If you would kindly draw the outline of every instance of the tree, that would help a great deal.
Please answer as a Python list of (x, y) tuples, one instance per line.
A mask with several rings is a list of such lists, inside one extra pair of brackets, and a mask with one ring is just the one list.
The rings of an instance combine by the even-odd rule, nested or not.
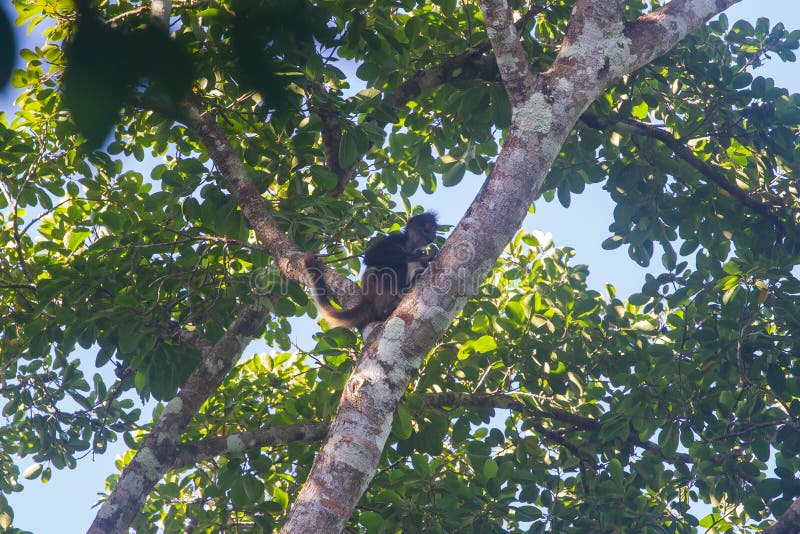
[[(4, 425), (1, 432), (4, 493), (19, 489), (12, 452), (36, 461), (23, 475), (43, 478), (122, 437), (130, 449), (89, 532), (230, 531), (338, 532), (342, 530), (463, 532), (582, 531), (692, 532), (696, 526), (722, 531), (771, 526), (773, 533), (797, 530), (800, 371), (792, 356), (797, 352), (798, 170), (799, 98), (750, 73), (770, 53), (792, 62), (800, 34), (768, 22), (729, 24), (724, 15), (705, 25), (735, 0), (520, 2), (380, 2), (166, 1), (63, 4), (29, 0), (16, 2), (18, 24), (47, 25), (47, 45), (20, 53), (27, 66), (11, 77), (20, 94), (20, 114), (2, 125), (2, 334)], [(394, 198), (411, 214), (410, 195), (460, 183), (467, 171), (487, 176), (469, 210), (442, 246), (436, 260), (386, 323), (370, 325), (359, 337), (339, 328), (321, 332), (312, 351), (293, 350), (287, 318), (315, 313), (302, 284), (303, 250), (322, 251), (332, 268), (324, 276), (345, 307), (359, 299), (345, 275), (354, 275), (369, 236), (400, 225)], [(585, 267), (568, 264), (573, 252), (518, 229), (537, 194), (569, 206), (571, 196), (600, 181), (617, 205), (606, 248), (626, 246), (633, 261), (647, 266), (659, 249), (663, 270), (626, 301), (587, 288)], [(125, 392), (162, 402), (150, 423)], [(246, 352), (256, 338), (273, 349), (266, 355)], [(714, 512), (697, 519), (697, 502), (710, 503)], [(116, 370), (111, 384), (92, 368)], [(367, 88), (356, 93), (350, 67)]]

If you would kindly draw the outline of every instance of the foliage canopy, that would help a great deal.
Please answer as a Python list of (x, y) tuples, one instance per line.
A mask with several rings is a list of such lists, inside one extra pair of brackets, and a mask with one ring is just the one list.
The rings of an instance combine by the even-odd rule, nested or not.
[[(0, 352), (5, 423), (0, 430), (0, 487), (4, 494), (20, 490), (14, 454), (35, 462), (23, 476), (46, 480), (120, 438), (130, 447), (124, 466), (153, 427), (131, 396), (168, 402), (201, 361), (199, 337), (215, 344), (244, 305), (257, 303), (268, 308), (258, 335), (270, 349), (265, 355), (246, 353), (182, 433), (181, 462), (152, 491), (132, 524), (138, 532), (181, 532), (189, 524), (198, 531), (271, 530), (281, 524), (307, 474), (362, 341), (341, 328), (322, 331), (305, 351), (293, 346), (288, 318), (316, 314), (302, 284), (279, 276), (275, 254), (258, 243), (249, 217), (225, 180), (226, 170), (182, 107), (189, 100), (221, 129), (280, 229), (301, 249), (320, 251), (341, 274), (356, 275), (361, 254), (374, 232), (396, 229), (413, 210), (410, 196), (440, 190), (489, 172), (511, 120), (510, 102), (497, 73), (479, 5), (475, 2), (174, 0), (168, 38), (139, 1), (72, 3), (52, 0), (15, 0), (17, 23), (45, 31), (44, 45), (20, 51), (25, 66), (11, 75), (19, 110), (0, 122), (0, 316)], [(779, 515), (800, 495), (800, 325), (795, 307), (800, 284), (793, 271), (799, 260), (800, 98), (751, 73), (768, 55), (794, 62), (800, 34), (763, 19), (732, 24), (722, 15), (654, 62), (627, 76), (591, 105), (564, 145), (541, 194), (566, 206), (591, 183), (601, 183), (616, 204), (606, 248), (624, 247), (640, 266), (659, 259), (664, 270), (627, 299), (586, 287), (587, 267), (570, 265), (573, 250), (556, 248), (541, 234), (520, 233), (427, 359), (396, 413), (382, 465), (351, 519), (350, 528), (372, 532), (618, 532), (621, 524), (636, 532), (692, 532), (694, 528), (742, 529)], [(574, 2), (510, 2), (533, 71), (545, 71), (557, 55)], [(202, 454), (214, 438), (302, 424), (322, 424), (308, 435), (287, 434), (267, 446)], [(656, 1), (628, 0), (623, 15), (629, 21), (658, 6)], [(0, 495), (0, 525), (12, 530), (13, 513)], [(697, 502), (710, 503), (714, 512), (698, 517)]]

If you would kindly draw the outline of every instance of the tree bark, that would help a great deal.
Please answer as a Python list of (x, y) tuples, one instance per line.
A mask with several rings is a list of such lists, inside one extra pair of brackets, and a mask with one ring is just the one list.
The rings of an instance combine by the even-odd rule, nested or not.
[(390, 429), (395, 408), (425, 356), (487, 275), (497, 258), (519, 227), (570, 130), (586, 108), (612, 83), (662, 54), (712, 16), (733, 4), (737, 0), (676, 0), (626, 26), (621, 20), (621, 1), (579, 0), (576, 4), (561, 51), (550, 70), (537, 76), (531, 74), (505, 0), (485, 0), (481, 5), (487, 30), (512, 107), (512, 124), (492, 172), (438, 256), (392, 316), (366, 342), (364, 354), (346, 385), (328, 436), (283, 527), (282, 533), (340, 533), (375, 473)]
[(800, 531), (800, 500), (795, 500), (790, 506), (778, 519), (774, 524), (764, 530), (764, 534), (795, 534)]
[[(620, 0), (578, 0), (558, 57), (548, 72), (532, 75), (505, 0), (486, 0), (481, 7), (498, 66), (512, 105), (512, 123), (495, 167), (437, 258), (414, 289), (385, 324), (373, 329), (366, 340), (363, 356), (344, 389), (338, 410), (325, 442), (283, 528), (283, 532), (341, 532), (349, 516), (374, 475), (390, 429), (395, 408), (428, 351), (480, 285), (523, 220), (563, 142), (582, 112), (612, 83), (669, 50), (679, 39), (738, 0), (675, 0), (627, 25), (620, 22)], [(88, 532), (110, 534), (126, 532), (149, 492), (167, 470), (176, 465), (179, 439), (187, 423), (218, 386), (264, 321), (264, 310), (245, 307), (217, 344), (203, 343), (201, 363), (175, 398), (169, 402), (140, 450), (123, 472), (117, 486), (100, 509)], [(284, 276), (293, 280), (302, 280), (302, 253), (276, 224), (214, 118), (189, 103), (182, 108), (188, 125), (202, 140), (260, 242), (271, 252)], [(326, 276), (326, 281), (335, 289), (344, 283), (340, 277)], [(163, 22), (170, 20), (156, 9), (154, 15)]]
[(175, 462), (177, 447), (184, 429), (210, 395), (214, 393), (248, 344), (263, 327), (265, 312), (253, 307), (243, 308), (238, 317), (229, 326), (225, 334), (213, 345), (201, 339), (195, 339), (195, 344), (203, 347), (200, 363), (176, 396), (165, 407), (142, 447), (123, 471), (115, 489), (101, 506), (87, 534), (114, 534), (127, 532), (130, 524), (150, 491)]

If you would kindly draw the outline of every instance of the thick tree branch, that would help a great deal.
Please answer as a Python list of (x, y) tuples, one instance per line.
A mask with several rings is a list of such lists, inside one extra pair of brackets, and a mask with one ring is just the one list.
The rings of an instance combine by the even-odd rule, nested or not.
[(688, 34), (698, 28), (713, 16), (723, 11), (741, 0), (671, 0), (660, 8), (640, 17), (635, 21), (626, 25), (625, 35), (629, 40), (628, 47), (630, 54), (625, 62), (627, 70), (633, 71), (657, 58), (665, 53)]
[(574, 53), (574, 46), (596, 45), (601, 47), (606, 38), (614, 35), (619, 29), (621, 22), (623, 0), (577, 0), (562, 43), (560, 56), (567, 57)]
[(215, 114), (201, 110), (194, 104), (185, 101), (181, 106), (182, 117), (191, 130), (196, 134), (208, 151), (210, 156), (222, 175), (224, 184), (231, 193), (257, 237), (275, 259), (283, 275), (289, 280), (302, 281), (302, 270), (301, 266), (303, 253), (286, 235), (271, 215), (263, 198), (249, 177), (246, 169), (240, 158), (231, 146), (225, 134), (217, 123)]
[[(482, 79), (492, 81), (497, 80), (499, 73), (496, 61), (491, 51), (492, 47), (491, 42), (487, 41), (478, 44), (461, 53), (444, 60), (436, 65), (419, 71), (413, 76), (385, 95), (378, 110), (383, 114), (387, 112), (395, 112), (426, 91), (453, 81), (460, 80)], [(544, 10), (544, 6), (532, 6), (515, 24), (515, 30), (519, 34), (533, 18)], [(386, 121), (374, 118), (377, 113), (373, 113), (372, 119), (382, 127), (386, 125)]]
[(36, 285), (27, 284), (15, 283), (0, 281), (0, 289), (21, 289), (36, 290)]
[(770, 526), (764, 530), (764, 534), (797, 534), (800, 530), (800, 498), (792, 503), (788, 509)]
[(206, 400), (213, 394), (248, 344), (262, 329), (266, 314), (264, 310), (253, 307), (245, 307), (230, 325), (224, 335), (213, 345), (205, 345), (200, 362), (175, 398), (168, 403), (141, 448), (123, 471), (115, 489), (101, 507), (87, 534), (120, 534), (126, 532), (133, 518), (140, 509), (151, 489), (174, 464), (178, 444), (185, 427)]
[[(184, 102), (181, 106), (181, 114), (187, 125), (198, 137), (207, 149), (212, 159), (222, 175), (224, 183), (241, 209), (244, 216), (258, 239), (274, 258), (283, 276), (290, 280), (304, 282), (302, 262), (304, 252), (291, 241), (272, 216), (263, 198), (249, 177), (246, 169), (239, 156), (232, 148), (225, 134), (216, 121), (216, 115), (201, 111), (194, 103)], [(359, 303), (362, 295), (353, 282), (330, 269), (322, 268), (323, 275), (328, 286), (333, 292), (338, 302), (347, 308)]]
[[(263, 198), (251, 180), (241, 159), (231, 145), (221, 127), (217, 124), (215, 114), (201, 110), (197, 102), (188, 100), (181, 103), (178, 110), (182, 120), (198, 137), (207, 150), (217, 168), (222, 174), (223, 184), (231, 193), (259, 241), (275, 260), (283, 276), (288, 280), (305, 283), (302, 261), (304, 252), (292, 242), (276, 222)], [(337, 302), (346, 308), (358, 305), (363, 297), (358, 286), (346, 277), (321, 264), (322, 276)], [(148, 95), (143, 95), (138, 103), (144, 108), (174, 116), (175, 112), (171, 104)]]
[[(496, 79), (498, 73), (494, 57), (485, 55), (490, 48), (488, 41), (427, 69), (423, 69), (391, 91), (385, 94), (381, 102), (374, 111), (367, 115), (364, 122), (373, 123), (383, 129), (389, 122), (389, 117), (393, 116), (405, 105), (427, 91), (446, 83), (457, 80), (485, 79), (490, 80)], [(324, 150), (326, 155), (326, 166), (337, 175), (337, 186), (327, 194), (339, 197), (353, 177), (365, 154), (359, 154), (354, 162), (345, 169), (338, 164), (338, 149), (341, 138), (341, 126), (335, 111), (318, 109), (323, 125), (322, 137)]]
[[(643, 56), (635, 55), (620, 27), (612, 28), (608, 34), (582, 33), (549, 71), (534, 78), (521, 74), (507, 9), (501, 0), (490, 0), (484, 7), (499, 65), (506, 64), (504, 79), (522, 93), (511, 95), (513, 121), (492, 172), (437, 257), (393, 314), (367, 341), (363, 355), (345, 387), (330, 432), (282, 529), (283, 533), (340, 532), (375, 473), (390, 430), (394, 410), (425, 356), (466, 302), (475, 293), (507, 243), (521, 225), (567, 135), (579, 117), (597, 96), (636, 66)], [(669, 49), (681, 37), (718, 11), (712, 1), (690, 3), (696, 10), (675, 33), (653, 33), (649, 60)], [(728, 2), (720, 1), (720, 10)], [(602, 43), (591, 42), (597, 36)]]
[(212, 348), (212, 344), (198, 331), (191, 331), (184, 328), (177, 328), (177, 330), (174, 334), (184, 344), (202, 353)]
[(475, 394), (463, 392), (450, 392), (448, 393), (425, 394), (422, 398), (424, 404), (428, 407), (461, 407), (505, 409), (528, 413), (537, 417), (554, 419), (577, 426), (584, 430), (599, 431), (600, 423), (595, 419), (556, 408), (541, 409), (530, 406), (521, 400), (518, 395), (510, 394)]

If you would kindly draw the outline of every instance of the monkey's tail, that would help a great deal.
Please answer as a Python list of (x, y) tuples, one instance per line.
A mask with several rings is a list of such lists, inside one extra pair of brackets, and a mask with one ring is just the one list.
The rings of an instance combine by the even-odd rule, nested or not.
[(341, 310), (334, 307), (328, 297), (329, 292), (317, 263), (315, 255), (307, 251), (304, 257), (304, 268), (313, 285), (311, 295), (320, 314), (327, 322), (332, 327), (342, 326), (350, 329), (361, 328), (375, 319), (377, 315), (371, 302), (365, 298), (356, 306), (347, 310)]

